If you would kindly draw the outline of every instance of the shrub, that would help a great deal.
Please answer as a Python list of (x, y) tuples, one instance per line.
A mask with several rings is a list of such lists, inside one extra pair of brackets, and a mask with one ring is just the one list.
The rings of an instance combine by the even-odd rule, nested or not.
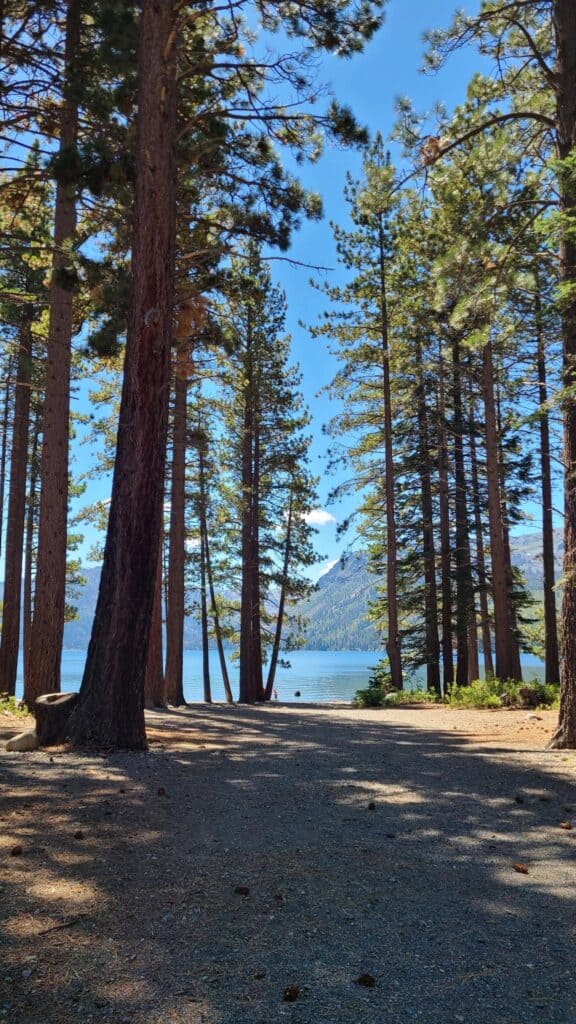
[(424, 704), (433, 703), (439, 703), (440, 699), (436, 693), (432, 691), (419, 689), (415, 690), (411, 690), (393, 691), (386, 696), (386, 704), (392, 703), (398, 705), (420, 703)]
[(465, 686), (454, 683), (449, 689), (447, 701), (450, 706), (461, 707), (490, 708), (496, 708), (501, 706), (501, 697), (497, 689), (501, 685), (499, 681), (495, 679), (476, 680)]
[(485, 708), (510, 707), (522, 708), (557, 707), (559, 702), (559, 689), (557, 685), (545, 684), (536, 679), (524, 684), (512, 679), (502, 681), (492, 677), (485, 680), (476, 680), (466, 686), (455, 684), (450, 687), (447, 701), (451, 706)]
[(372, 674), (369, 678), (368, 687), (357, 691), (352, 701), (352, 706), (360, 708), (372, 708), (384, 706), (386, 696), (392, 692), (391, 679), (390, 674), (383, 665), (378, 665), (372, 670)]
[(22, 718), (27, 717), (29, 713), (25, 705), (14, 697), (3, 693), (0, 697), (0, 713)]
[(384, 666), (378, 666), (372, 671), (367, 688), (357, 691), (352, 701), (353, 706), (363, 708), (389, 706), (389, 705), (438, 702), (438, 697), (434, 693), (424, 690), (396, 690), (392, 687), (390, 674)]

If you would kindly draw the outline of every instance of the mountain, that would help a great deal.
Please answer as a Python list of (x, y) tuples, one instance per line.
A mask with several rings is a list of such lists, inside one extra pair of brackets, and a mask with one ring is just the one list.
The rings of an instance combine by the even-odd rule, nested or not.
[[(308, 621), (306, 648), (313, 650), (377, 650), (380, 646), (375, 628), (365, 617), (369, 604), (375, 597), (375, 579), (368, 573), (366, 552), (359, 551), (340, 561), (319, 579), (316, 589), (299, 610)], [(65, 625), (64, 644), (66, 648), (87, 648), (97, 597), (100, 567), (92, 567), (81, 570), (87, 582), (75, 595), (69, 595), (69, 599), (78, 609), (78, 619)], [(523, 573), (530, 591), (538, 592), (542, 590), (542, 560), (540, 535), (536, 532), (511, 538), (513, 562)], [(185, 646), (191, 649), (199, 649), (201, 645), (200, 627), (196, 618), (188, 617), (185, 626)], [(562, 574), (563, 543), (562, 530), (556, 530), (554, 535), (557, 579)]]
[(300, 610), (308, 622), (306, 648), (313, 650), (377, 650), (380, 645), (374, 624), (366, 620), (367, 608), (376, 595), (375, 579), (367, 570), (367, 556), (365, 552), (356, 552), (341, 560), (319, 579), (317, 588), (305, 602)]
[[(513, 564), (523, 572), (529, 591), (541, 591), (543, 587), (543, 568), (542, 563), (541, 536), (539, 532), (511, 537), (512, 557)], [(555, 580), (561, 579), (562, 571), (564, 548), (563, 531), (561, 528), (554, 530)]]
[[(64, 647), (68, 649), (86, 649), (89, 643), (92, 624), (96, 606), (100, 576), (100, 566), (92, 567), (83, 567), (79, 573), (87, 580), (84, 586), (75, 588), (67, 596), (68, 602), (77, 608), (77, 618), (70, 622), (66, 623), (64, 631)], [(191, 616), (185, 619), (184, 643), (187, 648), (196, 650), (201, 648), (201, 634), (200, 625), (196, 618)]]

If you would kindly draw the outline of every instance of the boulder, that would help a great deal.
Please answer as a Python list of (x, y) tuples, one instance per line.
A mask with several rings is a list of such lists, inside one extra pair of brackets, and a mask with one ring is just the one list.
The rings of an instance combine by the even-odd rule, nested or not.
[(12, 737), (6, 744), (6, 750), (11, 751), (17, 751), (24, 752), (34, 750), (38, 748), (38, 741), (35, 730), (29, 730)]

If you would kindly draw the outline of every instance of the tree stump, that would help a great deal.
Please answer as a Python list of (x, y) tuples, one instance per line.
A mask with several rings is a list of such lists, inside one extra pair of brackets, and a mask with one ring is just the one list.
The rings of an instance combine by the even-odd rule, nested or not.
[(39, 747), (59, 745), (66, 742), (68, 721), (73, 710), (78, 700), (78, 693), (50, 693), (39, 696), (34, 705), (34, 713), (36, 721), (36, 731)]

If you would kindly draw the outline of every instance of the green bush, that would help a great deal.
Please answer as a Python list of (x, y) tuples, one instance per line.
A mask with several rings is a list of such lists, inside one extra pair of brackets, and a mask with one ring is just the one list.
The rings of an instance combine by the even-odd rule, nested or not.
[(385, 697), (384, 693), (380, 687), (370, 685), (364, 689), (357, 690), (352, 700), (352, 705), (357, 708), (374, 708), (383, 706)]
[(499, 681), (494, 679), (476, 680), (467, 685), (454, 684), (449, 688), (447, 701), (450, 706), (461, 707), (488, 708), (496, 708), (502, 706), (501, 697), (498, 691)]
[(3, 694), (0, 697), (0, 713), (23, 718), (28, 716), (29, 712), (25, 705), (24, 705), (14, 697)]
[(372, 670), (372, 674), (369, 678), (368, 687), (357, 691), (352, 701), (353, 706), (359, 708), (371, 708), (382, 707), (388, 694), (392, 693), (391, 679), (390, 674), (384, 665), (378, 665)]
[(459, 707), (491, 708), (506, 707), (524, 708), (557, 707), (559, 702), (559, 689), (557, 685), (546, 684), (535, 679), (527, 683), (523, 683), (510, 679), (503, 681), (492, 677), (485, 680), (476, 680), (465, 686), (454, 684), (450, 687), (447, 699), (449, 705)]
[(392, 687), (390, 673), (384, 666), (378, 666), (372, 671), (367, 688), (357, 691), (352, 701), (353, 707), (366, 708), (371, 708), (394, 705), (437, 702), (438, 698), (434, 693), (424, 690), (396, 690)]
[(406, 690), (391, 692), (386, 699), (386, 705), (391, 704), (398, 705), (420, 703), (424, 704), (435, 703), (439, 703), (440, 699), (435, 692), (419, 689), (417, 690)]

